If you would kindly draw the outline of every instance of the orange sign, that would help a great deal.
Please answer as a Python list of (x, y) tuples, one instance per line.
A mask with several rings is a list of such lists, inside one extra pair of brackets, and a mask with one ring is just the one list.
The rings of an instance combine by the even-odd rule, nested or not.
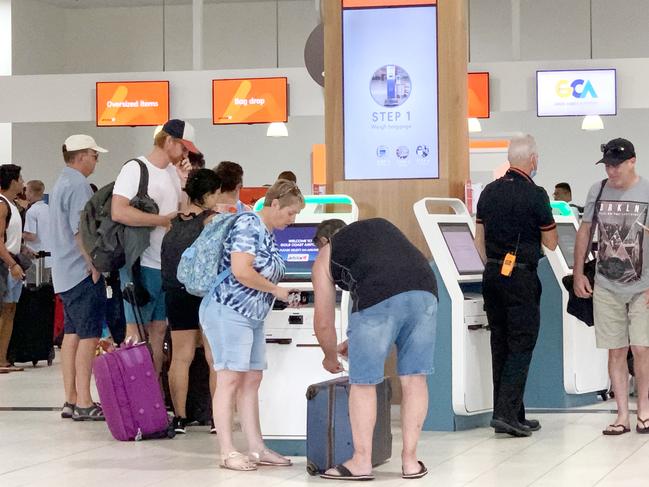
[(254, 205), (260, 198), (264, 197), (269, 187), (241, 187), (239, 194), (239, 200), (250, 207), (254, 207)]
[(130, 81), (128, 82), (96, 82), (96, 121), (98, 127), (111, 126), (154, 126), (164, 124), (169, 118), (169, 81)]
[(286, 122), (288, 117), (287, 102), (287, 77), (278, 77), (276, 78), (229, 79), (213, 80), (212, 85), (213, 119), (213, 124), (217, 125), (224, 124), (244, 124)]
[(343, 8), (352, 8), (375, 7), (393, 7), (408, 6), (431, 5), (436, 5), (437, 0), (342, 0)]
[(476, 72), (474, 73), (468, 73), (468, 118), (490, 118), (489, 77), (489, 72)]

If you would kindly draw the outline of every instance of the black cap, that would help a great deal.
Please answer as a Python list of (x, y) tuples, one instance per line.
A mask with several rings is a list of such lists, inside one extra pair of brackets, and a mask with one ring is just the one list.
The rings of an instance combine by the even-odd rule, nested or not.
[(603, 155), (602, 159), (596, 162), (596, 164), (603, 163), (607, 165), (611, 165), (616, 166), (626, 161), (627, 160), (636, 156), (633, 144), (629, 141), (623, 138), (617, 138), (611, 140), (607, 143), (600, 146)]

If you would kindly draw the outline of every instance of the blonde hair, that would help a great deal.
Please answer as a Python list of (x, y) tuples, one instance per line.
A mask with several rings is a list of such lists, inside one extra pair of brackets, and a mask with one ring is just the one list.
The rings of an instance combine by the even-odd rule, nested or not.
[(154, 137), (154, 145), (160, 148), (163, 148), (166, 141), (168, 137), (172, 137), (162, 129), (156, 133)]
[(295, 204), (296, 202), (300, 204), (301, 208), (304, 208), (305, 204), (304, 197), (296, 183), (288, 180), (279, 179), (269, 188), (265, 196), (264, 206), (271, 206), (273, 200), (278, 200), (281, 208)]
[(40, 196), (44, 193), (45, 187), (44, 183), (42, 181), (38, 180), (31, 180), (26, 183), (26, 186), (32, 190), (35, 194)]

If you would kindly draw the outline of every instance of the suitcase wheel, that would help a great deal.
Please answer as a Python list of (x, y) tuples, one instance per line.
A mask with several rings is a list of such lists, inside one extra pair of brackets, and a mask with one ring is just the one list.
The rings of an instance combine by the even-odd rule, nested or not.
[(306, 470), (309, 475), (314, 476), (318, 475), (319, 471), (318, 467), (314, 464), (312, 462), (308, 461), (307, 463)]
[(33, 367), (36, 367), (38, 363), (38, 361), (37, 360), (33, 360), (32, 363)]
[(47, 361), (47, 365), (50, 366), (53, 364), (53, 360), (55, 359), (55, 351), (53, 346), (52, 349), (50, 351)]

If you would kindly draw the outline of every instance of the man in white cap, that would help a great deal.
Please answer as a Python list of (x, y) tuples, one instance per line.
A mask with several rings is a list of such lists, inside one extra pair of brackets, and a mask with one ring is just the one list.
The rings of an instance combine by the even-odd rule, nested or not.
[(103, 277), (94, 267), (82, 244), (79, 232), (80, 214), (93, 192), (87, 179), (94, 171), (100, 154), (108, 151), (98, 146), (90, 135), (77, 134), (67, 138), (61, 149), (66, 165), (54, 186), (49, 200), (51, 250), (52, 256), (52, 277), (55, 292), (59, 294), (64, 306), (64, 337), (62, 347), (62, 365), (65, 393), (65, 402), (61, 414), (61, 418), (71, 418), (77, 421), (94, 420), (105, 420), (100, 406), (92, 400), (90, 389), (92, 363), (105, 318), (106, 290)]
[[(187, 122), (175, 118), (166, 122), (160, 131), (155, 134), (153, 148), (149, 155), (137, 157), (145, 164), (148, 171), (147, 195), (156, 202), (159, 210), (158, 214), (147, 213), (135, 208), (128, 203), (138, 192), (141, 171), (139, 163), (133, 160), (125, 164), (117, 177), (113, 191), (111, 212), (113, 220), (127, 226), (154, 227), (150, 234), (149, 247), (144, 250), (139, 260), (139, 270), (121, 268), (120, 275), (122, 287), (139, 277), (139, 282), (135, 284), (145, 289), (148, 295), (148, 302), (140, 307), (141, 318), (148, 333), (156, 369), (160, 373), (163, 360), (163, 343), (167, 325), (165, 303), (165, 294), (162, 288), (161, 267), (161, 246), (164, 235), (179, 209), (181, 198), (181, 182), (176, 167), (180, 168), (182, 172), (188, 172), (191, 168), (188, 158), (190, 152), (196, 153), (200, 152), (194, 144), (194, 128)], [(124, 304), (127, 327), (127, 336), (140, 337), (132, 304), (125, 300)]]

